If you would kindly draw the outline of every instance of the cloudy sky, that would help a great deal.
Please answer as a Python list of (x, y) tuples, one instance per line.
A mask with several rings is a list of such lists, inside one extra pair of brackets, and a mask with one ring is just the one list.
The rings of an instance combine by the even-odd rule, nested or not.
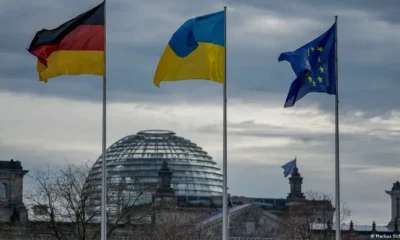
[[(341, 196), (352, 211), (352, 220), (359, 224), (371, 224), (374, 219), (380, 225), (386, 225), (390, 218), (389, 196), (383, 191), (392, 187), (392, 183), (400, 179), (400, 116), (398, 92), (400, 88), (398, 60), (400, 56), (400, 2), (396, 0), (310, 1), (293, 0), (279, 1), (251, 0), (247, 1), (141, 0), (109, 0), (107, 13), (108, 129), (107, 147), (124, 136), (146, 129), (168, 129), (202, 146), (222, 168), (222, 85), (205, 81), (184, 81), (177, 83), (162, 83), (159, 89), (152, 84), (153, 75), (160, 56), (172, 33), (188, 18), (222, 10), (224, 5), (228, 6), (227, 40), (228, 102), (228, 184), (232, 195), (285, 198), (289, 190), (288, 179), (283, 178), (281, 166), (297, 156), (299, 169), (304, 178), (303, 189), (334, 194), (334, 96), (323, 94), (309, 94), (292, 108), (282, 108), (290, 85), (295, 76), (287, 62), (277, 63), (280, 52), (293, 50), (312, 40), (327, 30), (334, 22), (334, 16), (338, 14), (340, 125)], [(26, 51), (35, 33), (43, 28), (51, 29), (98, 4), (97, 0), (39, 0), (34, 1), (0, 1), (0, 53), (3, 60), (0, 68), (0, 159), (7, 160), (13, 158), (22, 161), (26, 169), (40, 168), (47, 163), (57, 166), (69, 162), (95, 161), (101, 153), (102, 82), (100, 77), (90, 76), (52, 78), (47, 84), (37, 81), (36, 59)]]

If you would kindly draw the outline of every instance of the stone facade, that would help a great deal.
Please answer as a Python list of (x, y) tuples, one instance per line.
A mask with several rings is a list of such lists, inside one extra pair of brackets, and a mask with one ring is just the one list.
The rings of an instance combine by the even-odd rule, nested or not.
[(290, 201), (303, 200), (305, 199), (304, 195), (302, 191), (302, 187), (303, 179), (298, 171), (297, 165), (294, 169), (294, 170), (289, 179), (290, 187), (290, 192), (288, 195), (287, 200)]
[(389, 191), (385, 191), (387, 194), (391, 196), (391, 219), (388, 225), (389, 226), (393, 228), (394, 228), (397, 223), (397, 228), (400, 224), (400, 182), (398, 181), (394, 183), (392, 189)]
[(17, 222), (15, 221), (26, 222), (27, 220), (27, 212), (25, 206), (23, 202), (23, 176), (29, 171), (23, 170), (20, 161), (9, 160), (11, 161), (0, 161), (0, 222), (6, 223), (9, 222)]

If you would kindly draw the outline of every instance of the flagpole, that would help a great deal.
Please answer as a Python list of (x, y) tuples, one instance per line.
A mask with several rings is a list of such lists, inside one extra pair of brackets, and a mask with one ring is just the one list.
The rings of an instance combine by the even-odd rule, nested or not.
[(340, 172), (339, 161), (339, 109), (338, 102), (339, 104), (338, 95), (338, 61), (337, 38), (337, 16), (335, 16), (335, 72), (336, 84), (335, 107), (335, 186), (336, 204), (335, 209), (336, 207), (336, 240), (341, 240), (340, 219), (340, 175), (339, 170)]
[(103, 88), (103, 109), (102, 132), (102, 186), (101, 209), (101, 240), (107, 240), (107, 216), (106, 212), (107, 198), (107, 182), (106, 159), (106, 64), (106, 8), (107, 10), (106, 4), (106, 0), (104, 0), (104, 65)]
[(227, 26), (226, 11), (227, 7), (225, 5), (224, 10), (224, 43), (225, 47), (224, 54), (224, 69), (223, 102), (223, 219), (222, 240), (228, 240), (229, 236), (228, 229), (228, 207), (227, 180), (227, 98), (226, 94), (227, 70), (226, 65), (227, 67), (227, 60), (226, 56), (227, 48), (226, 24)]

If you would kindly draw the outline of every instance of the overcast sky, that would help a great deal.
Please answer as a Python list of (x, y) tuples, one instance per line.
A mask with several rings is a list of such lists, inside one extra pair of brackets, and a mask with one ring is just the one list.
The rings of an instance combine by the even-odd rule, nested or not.
[[(184, 81), (177, 83), (161, 83), (161, 88), (154, 87), (152, 80), (159, 58), (172, 33), (188, 18), (222, 10), (224, 5), (228, 6), (227, 19), (228, 133), (228, 184), (231, 194), (257, 197), (286, 198), (289, 189), (288, 180), (283, 177), (281, 166), (297, 156), (299, 169), (304, 178), (303, 189), (334, 194), (334, 96), (312, 93), (303, 98), (292, 108), (283, 108), (286, 95), (295, 76), (288, 62), (277, 63), (280, 52), (294, 50), (325, 32), (334, 22), (334, 16), (338, 14), (340, 126), (341, 198), (348, 203), (354, 223), (385, 225), (390, 221), (390, 198), (384, 191), (390, 189), (395, 181), (400, 180), (400, 125), (399, 94), (400, 86), (398, 60), (400, 56), (400, 1), (344, 0), (335, 1), (297, 0), (276, 1), (254, 0), (243, 1), (145, 0), (109, 0), (107, 12), (108, 131), (107, 146), (125, 136), (147, 129), (167, 129), (198, 144), (222, 167), (222, 85), (205, 81)], [(67, 160), (71, 162), (95, 161), (101, 152), (102, 79), (95, 76), (62, 77), (51, 79), (47, 84), (37, 81), (36, 59), (26, 51), (35, 33), (43, 28), (51, 29), (98, 4), (98, 0), (52, 0), (18, 1), (0, 1), (0, 53), (2, 57), (0, 68), (0, 159), (7, 160), (12, 158), (21, 160), (25, 169), (41, 168), (45, 162), (60, 166)]]

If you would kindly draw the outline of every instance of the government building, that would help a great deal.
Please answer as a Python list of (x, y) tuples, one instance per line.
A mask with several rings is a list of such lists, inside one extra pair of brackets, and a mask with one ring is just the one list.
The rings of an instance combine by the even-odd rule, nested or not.
[[(170, 131), (160, 130), (146, 130), (120, 139), (108, 148), (106, 154), (107, 176), (107, 204), (110, 234), (108, 239), (128, 240), (134, 239), (221, 240), (223, 176), (215, 161), (203, 149), (192, 142)], [(23, 162), (10, 160), (0, 162), (0, 239), (29, 239), (33, 240), (62, 239), (99, 239), (98, 232), (100, 225), (102, 156), (100, 156), (89, 171), (82, 192), (76, 193), (75, 197), (81, 200), (84, 195), (85, 208), (82, 217), (75, 221), (72, 217), (67, 218), (67, 213), (76, 212), (73, 205), (69, 210), (62, 194), (47, 201), (39, 198), (35, 202), (24, 199), (23, 179), (28, 170), (23, 168)], [(303, 178), (299, 170), (296, 166), (289, 179), (288, 196), (280, 198), (256, 198), (245, 196), (228, 196), (229, 214), (229, 234), (231, 240), (313, 239), (335, 239), (334, 208), (331, 201), (327, 199), (311, 199), (302, 190)], [(399, 235), (400, 213), (400, 183), (394, 179), (395, 183), (386, 192), (390, 198), (391, 215), (387, 223), (364, 225), (356, 225), (351, 222), (341, 224), (342, 239), (377, 239)], [(69, 191), (66, 187), (65, 194)]]

